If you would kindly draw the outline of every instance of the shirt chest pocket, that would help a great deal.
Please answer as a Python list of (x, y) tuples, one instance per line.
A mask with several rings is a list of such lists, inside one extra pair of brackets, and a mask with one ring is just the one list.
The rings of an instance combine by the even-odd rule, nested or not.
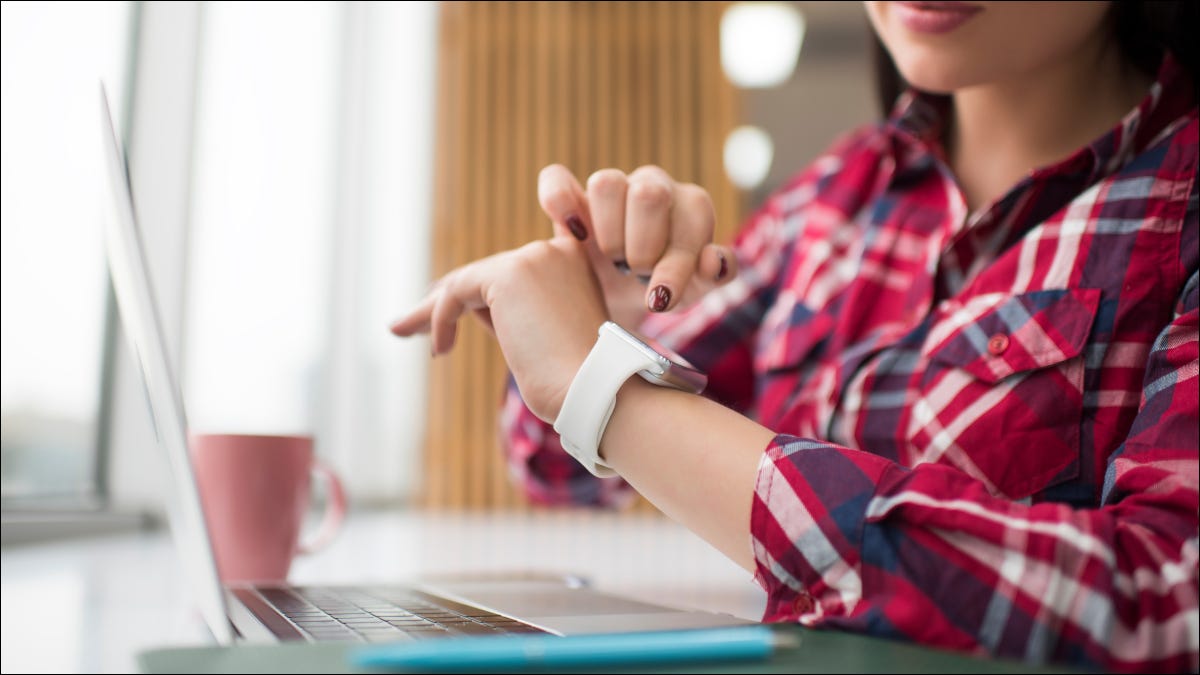
[(952, 464), (981, 480), (993, 494), (1019, 500), (1078, 475), (1083, 404), (1084, 353), (1100, 301), (1099, 289), (1061, 289), (975, 299), (946, 311), (929, 332), (927, 366), (920, 375), (916, 399), (910, 411), (906, 437), (915, 463), (935, 461)]

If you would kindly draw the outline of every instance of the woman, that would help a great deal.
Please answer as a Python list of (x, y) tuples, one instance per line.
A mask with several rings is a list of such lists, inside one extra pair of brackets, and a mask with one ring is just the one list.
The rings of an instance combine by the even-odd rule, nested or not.
[[(473, 263), (446, 276), (420, 305), (392, 327), (399, 336), (430, 332), (435, 355), (452, 348), (457, 318), (470, 309), (493, 330), (519, 389), (505, 405), (511, 455), (535, 499), (612, 504), (630, 486), (753, 573), (769, 594), (765, 619), (848, 629), (951, 648), (1121, 670), (1195, 670), (1198, 666), (1197, 324), (1198, 318), (1195, 58), (1181, 17), (1159, 33), (1179, 55), (1144, 37), (1156, 9), (1106, 3), (868, 3), (870, 21), (911, 91), (900, 98), (888, 122), (852, 133), (775, 195), (748, 223), (732, 248), (711, 243), (713, 210), (704, 189), (676, 182), (656, 167), (595, 172), (582, 187), (563, 167), (548, 167), (539, 178), (539, 198), (557, 236)], [(597, 460), (624, 480), (599, 481), (563, 452), (550, 427), (607, 318), (668, 343), (710, 376), (706, 396), (625, 380), (599, 443)]]

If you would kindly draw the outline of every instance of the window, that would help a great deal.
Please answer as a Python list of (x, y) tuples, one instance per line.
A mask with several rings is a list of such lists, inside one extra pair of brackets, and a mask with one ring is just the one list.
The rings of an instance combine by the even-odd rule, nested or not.
[[(199, 432), (314, 433), (318, 452), (336, 468), (357, 503), (403, 503), (415, 482), (424, 430), (426, 349), (420, 341), (398, 341), (386, 331), (391, 318), (418, 300), (428, 286), (436, 3), (149, 3), (141, 15), (135, 123), (129, 147), (131, 177), (170, 350), (175, 359), (192, 428)], [(111, 479), (118, 507), (158, 509), (163, 504), (166, 466), (155, 444), (132, 364), (122, 343), (115, 360)]]
[[(6, 506), (34, 498), (64, 500), (72, 506), (110, 502), (118, 509), (162, 508), (165, 464), (156, 446), (141, 387), (122, 336), (112, 338), (111, 363), (105, 361), (106, 328), (120, 325), (115, 310), (109, 314), (102, 242), (105, 186), (98, 131), (98, 82), (103, 78), (120, 127), (125, 126), (131, 181), (172, 361), (180, 374), (193, 427), (213, 430), (316, 433), (319, 451), (337, 467), (358, 502), (402, 502), (416, 478), (423, 427), (427, 352), (421, 341), (397, 341), (386, 332), (390, 320), (420, 298), (428, 284), (437, 3), (5, 3), (3, 9), (3, 494)], [(113, 450), (107, 460), (97, 452), (102, 436)]]
[(413, 485), (423, 430), (426, 347), (418, 341), (398, 341), (386, 331), (392, 318), (419, 299), (428, 284), (436, 11), (435, 3), (275, 3), (207, 3), (200, 40), (183, 357), (184, 391), (192, 428), (203, 431), (315, 434), (317, 451), (332, 462), (358, 501), (401, 502)]
[(198, 430), (289, 434), (314, 432), (324, 374), (321, 365), (330, 296), (338, 165), (339, 35), (329, 28), (339, 25), (338, 7), (332, 3), (217, 3), (206, 6), (201, 40), (189, 237), (184, 372), (189, 421)]
[(130, 30), (131, 2), (82, 2), (78, 3), (3, 3), (2, 8), (2, 93), (0, 99), (0, 269), (0, 345), (3, 367), (0, 371), (0, 445), (3, 500), (6, 508), (30, 503), (75, 506), (93, 504), (103, 497), (98, 428), (108, 285), (101, 247), (104, 179), (99, 130), (99, 81), (104, 80), (119, 123), (123, 119)]

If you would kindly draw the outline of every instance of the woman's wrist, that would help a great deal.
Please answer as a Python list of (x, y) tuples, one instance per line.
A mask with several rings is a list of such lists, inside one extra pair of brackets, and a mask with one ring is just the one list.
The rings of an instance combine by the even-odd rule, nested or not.
[[(638, 375), (630, 377), (618, 391), (615, 399), (613, 412), (606, 427), (598, 449), (599, 456), (608, 466), (613, 466), (613, 461), (620, 461), (622, 455), (621, 448), (628, 448), (630, 444), (618, 442), (609, 443), (610, 431), (622, 422), (618, 421), (631, 415), (618, 413), (624, 408), (635, 408), (652, 409), (655, 394), (662, 393), (683, 393), (671, 389), (657, 386), (647, 382)], [(611, 446), (613, 457), (607, 456)], [(613, 468), (620, 473), (619, 469)]]
[(750, 572), (754, 567), (749, 531), (750, 508), (760, 457), (775, 433), (732, 410), (699, 395), (650, 384), (636, 376), (629, 379), (620, 390), (599, 449), (602, 460), (666, 515), (690, 528)]

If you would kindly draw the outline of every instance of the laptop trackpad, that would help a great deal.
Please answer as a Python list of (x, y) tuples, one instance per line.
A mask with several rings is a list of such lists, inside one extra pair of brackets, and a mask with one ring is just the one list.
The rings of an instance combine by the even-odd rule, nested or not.
[(752, 623), (742, 619), (727, 615), (696, 611), (685, 611), (608, 594), (586, 587), (573, 587), (553, 582), (524, 582), (500, 583), (493, 582), (453, 582), (436, 584), (437, 591), (451, 598), (561, 633), (621, 632), (626, 631), (711, 627)]
[(455, 582), (434, 584), (435, 588), (459, 601), (483, 607), (515, 618), (584, 615), (660, 613), (671, 609), (626, 598), (599, 592), (587, 587), (574, 587), (556, 582), (490, 582)]

